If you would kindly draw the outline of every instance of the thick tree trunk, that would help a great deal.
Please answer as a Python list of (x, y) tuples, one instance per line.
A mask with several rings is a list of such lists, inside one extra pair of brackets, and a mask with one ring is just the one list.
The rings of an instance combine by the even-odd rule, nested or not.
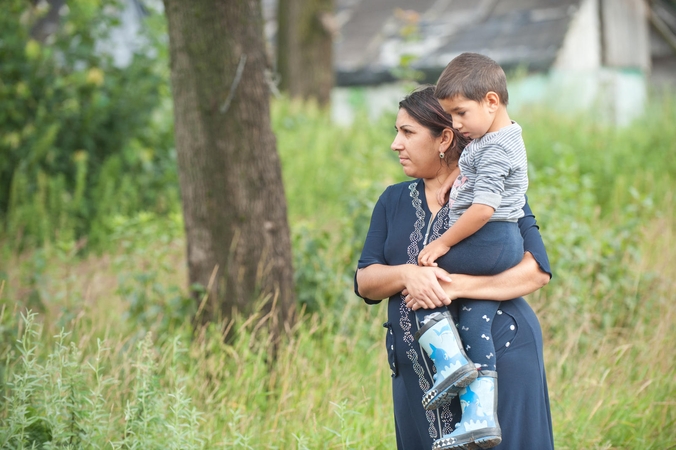
[[(280, 163), (270, 121), (269, 86), (266, 80), (267, 61), (264, 43), (260, 0), (164, 0), (170, 38), (171, 77), (175, 115), (175, 137), (186, 234), (190, 283), (207, 287), (209, 296), (200, 314), (203, 321), (232, 317), (234, 310), (250, 314), (257, 299), (268, 295), (268, 310), (276, 300), (276, 317), (281, 319), (280, 325), (292, 318), (294, 301), (290, 237)], [(203, 296), (198, 293), (196, 300), (201, 301)]]
[(329, 103), (331, 90), (334, 84), (333, 61), (333, 36), (336, 32), (333, 20), (334, 0), (279, 0), (277, 15), (278, 22), (277, 45), (277, 70), (280, 76), (280, 89), (288, 92), (291, 97), (306, 99), (314, 98), (321, 106)]

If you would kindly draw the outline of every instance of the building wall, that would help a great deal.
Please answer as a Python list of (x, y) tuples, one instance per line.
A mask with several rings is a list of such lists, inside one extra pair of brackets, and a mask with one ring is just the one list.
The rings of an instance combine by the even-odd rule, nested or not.
[[(528, 77), (510, 86), (510, 98), (520, 99), (515, 103), (515, 109), (533, 102), (546, 102), (550, 108), (564, 112), (594, 111), (595, 118), (619, 125), (625, 125), (641, 114), (647, 100), (647, 84), (648, 66), (645, 62), (650, 60), (647, 21), (647, 16), (634, 14), (641, 8), (636, 5), (644, 0), (583, 0), (571, 24), (555, 62), (549, 72)], [(630, 48), (633, 55), (619, 56)]]
[(650, 70), (650, 45), (647, 9), (645, 0), (601, 0), (602, 39), (603, 51), (603, 65), (608, 67), (639, 70), (647, 75)]
[(556, 60), (553, 65), (553, 70), (570, 70), (579, 71), (598, 70), (601, 66), (601, 33), (599, 13), (599, 0), (583, 0), (570, 26)]

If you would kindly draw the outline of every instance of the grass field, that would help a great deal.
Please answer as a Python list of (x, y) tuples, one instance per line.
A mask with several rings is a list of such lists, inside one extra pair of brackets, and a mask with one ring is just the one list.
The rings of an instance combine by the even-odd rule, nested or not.
[[(352, 276), (374, 202), (386, 185), (404, 179), (390, 146), (393, 116), (374, 122), (363, 119), (346, 128), (333, 125), (326, 115), (309, 107), (278, 100), (274, 107), (274, 123), (283, 166), (293, 238), (298, 299), (306, 312), (286, 338), (273, 365), (269, 360), (265, 318), (255, 315), (193, 331), (188, 320), (195, 307), (187, 298), (184, 240), (180, 215), (161, 217), (150, 214), (114, 218), (109, 242), (101, 252), (81, 253), (76, 242), (55, 242), (16, 254), (9, 245), (0, 246), (0, 377), (3, 400), (0, 404), (0, 448), (185, 449), (249, 448), (254, 449), (390, 449), (395, 447), (389, 375), (384, 349), (385, 305), (366, 307), (352, 292)], [(557, 449), (676, 449), (676, 308), (673, 303), (676, 279), (674, 188), (676, 177), (676, 102), (668, 97), (655, 101), (647, 115), (625, 130), (610, 129), (586, 117), (559, 117), (540, 110), (525, 111), (515, 118), (523, 126), (531, 166), (529, 199), (540, 224), (555, 275), (550, 285), (528, 298), (542, 324)]]

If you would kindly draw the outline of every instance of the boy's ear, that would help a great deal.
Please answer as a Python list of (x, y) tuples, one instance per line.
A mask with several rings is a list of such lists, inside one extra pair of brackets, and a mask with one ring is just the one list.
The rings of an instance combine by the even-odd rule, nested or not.
[(498, 109), (500, 102), (501, 104), (499, 95), (495, 92), (494, 91), (490, 91), (485, 95), (484, 100), (489, 107), (489, 109), (493, 111)]

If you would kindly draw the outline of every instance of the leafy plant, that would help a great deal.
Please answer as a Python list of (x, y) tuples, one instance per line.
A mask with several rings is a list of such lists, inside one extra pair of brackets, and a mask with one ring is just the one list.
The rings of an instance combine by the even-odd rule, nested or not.
[[(176, 176), (173, 161), (170, 114), (154, 114), (167, 104), (161, 100), (168, 97), (166, 69), (158, 58), (161, 54), (148, 46), (156, 41), (149, 37), (136, 50), (130, 64), (124, 67), (117, 66), (103, 44), (111, 41), (110, 33), (118, 24), (123, 3), (117, 0), (86, 0), (65, 4), (58, 11), (54, 32), (42, 33), (51, 5), (47, 2), (29, 2), (25, 0), (6, 0), (0, 22), (0, 133), (0, 226), (17, 248), (55, 240), (75, 240), (89, 233), (94, 224), (113, 214), (136, 212), (146, 208), (161, 212), (173, 209), (177, 201)], [(92, 239), (101, 241), (103, 237), (95, 234)]]

